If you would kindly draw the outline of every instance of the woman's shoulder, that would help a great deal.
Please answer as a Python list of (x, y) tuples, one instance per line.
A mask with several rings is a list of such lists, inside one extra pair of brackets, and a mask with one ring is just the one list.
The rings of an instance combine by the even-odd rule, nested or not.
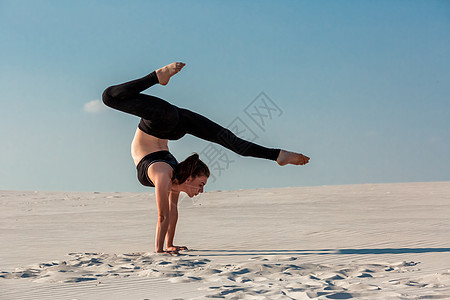
[(154, 184), (156, 186), (161, 184), (163, 185), (171, 183), (174, 175), (175, 170), (170, 165), (163, 161), (158, 161), (150, 165), (148, 169), (148, 173), (149, 177)]

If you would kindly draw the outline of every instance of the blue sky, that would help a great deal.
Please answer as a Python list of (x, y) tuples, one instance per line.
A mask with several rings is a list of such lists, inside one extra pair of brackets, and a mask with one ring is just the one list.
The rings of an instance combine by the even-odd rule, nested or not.
[[(205, 190), (232, 190), (248, 188), (450, 180), (450, 3), (446, 1), (81, 1), (0, 1), (0, 70), (1, 106), (0, 189), (13, 190), (122, 191), (154, 191), (139, 185), (130, 153), (130, 144), (139, 119), (98, 105), (103, 89), (110, 85), (137, 78), (173, 61), (184, 61), (187, 65), (166, 87), (156, 86), (146, 92), (163, 98), (174, 104), (201, 113), (226, 127), (238, 117), (257, 137), (256, 142), (269, 147), (278, 147), (301, 152), (311, 157), (311, 163), (305, 167), (291, 166), (281, 167), (270, 161), (240, 157), (223, 148), (221, 153), (231, 161), (223, 171), (212, 170), (216, 180), (210, 180)], [(266, 120), (264, 131), (250, 119), (245, 110), (262, 91), (279, 107), (281, 114)], [(171, 151), (180, 161), (193, 152), (202, 153), (210, 144), (186, 135), (180, 140), (168, 143)]]

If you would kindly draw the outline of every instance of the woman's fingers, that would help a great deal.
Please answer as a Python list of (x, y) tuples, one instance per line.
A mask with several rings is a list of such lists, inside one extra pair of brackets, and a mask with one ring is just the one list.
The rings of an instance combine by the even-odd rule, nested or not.
[(185, 246), (171, 246), (167, 248), (167, 251), (176, 251), (183, 250), (187, 250), (189, 249)]

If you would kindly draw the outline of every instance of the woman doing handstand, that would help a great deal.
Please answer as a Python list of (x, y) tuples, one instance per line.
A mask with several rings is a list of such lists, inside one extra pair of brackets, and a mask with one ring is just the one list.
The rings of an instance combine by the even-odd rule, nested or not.
[[(161, 68), (140, 79), (109, 87), (103, 92), (103, 102), (110, 107), (140, 117), (141, 119), (131, 145), (131, 154), (137, 169), (138, 180), (145, 186), (155, 187), (158, 215), (155, 242), (155, 252), (176, 253), (180, 250), (186, 250), (187, 247), (174, 246), (173, 242), (178, 215), (177, 205), (180, 192), (185, 192), (190, 198), (203, 192), (203, 188), (210, 174), (208, 167), (199, 158), (198, 154), (193, 154), (179, 164), (175, 158), (169, 151), (168, 140), (178, 140), (186, 134), (190, 134), (202, 139), (219, 144), (243, 156), (248, 156), (273, 160), (282, 166), (288, 164), (303, 165), (309, 162), (309, 157), (300, 154), (278, 149), (270, 149), (239, 138), (230, 131), (205, 117), (189, 110), (177, 107), (162, 99), (141, 93), (143, 91), (156, 84), (167, 85), (171, 77), (180, 71), (186, 64), (177, 62)], [(166, 251), (163, 250), (166, 237)]]

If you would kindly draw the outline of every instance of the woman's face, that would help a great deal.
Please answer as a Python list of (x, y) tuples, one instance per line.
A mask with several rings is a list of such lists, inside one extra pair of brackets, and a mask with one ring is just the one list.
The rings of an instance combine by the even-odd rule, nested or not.
[(204, 176), (199, 176), (194, 178), (190, 177), (186, 180), (185, 185), (185, 191), (188, 195), (191, 198), (203, 192), (203, 188), (205, 184), (206, 185), (208, 177)]

